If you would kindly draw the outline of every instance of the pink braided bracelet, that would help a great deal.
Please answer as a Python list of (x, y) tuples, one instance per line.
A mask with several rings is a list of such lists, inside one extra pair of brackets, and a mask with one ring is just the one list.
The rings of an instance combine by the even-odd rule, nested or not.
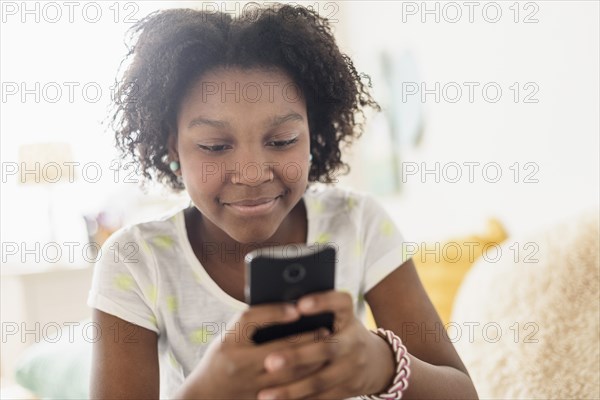
[(393, 380), (393, 383), (386, 393), (382, 393), (377, 395), (364, 395), (360, 396), (361, 399), (372, 400), (397, 400), (402, 398), (402, 394), (408, 388), (408, 379), (410, 375), (410, 361), (406, 347), (402, 343), (401, 339), (390, 330), (379, 328), (375, 331), (371, 331), (386, 340), (392, 348), (395, 356), (396, 368), (396, 374)]

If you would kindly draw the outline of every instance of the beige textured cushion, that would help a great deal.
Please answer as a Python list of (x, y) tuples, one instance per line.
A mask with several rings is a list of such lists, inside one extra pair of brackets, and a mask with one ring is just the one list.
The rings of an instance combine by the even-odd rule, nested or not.
[[(600, 399), (600, 376), (599, 233), (599, 218), (597, 209), (545, 229), (530, 237), (508, 239), (502, 246), (502, 257), (496, 262), (480, 260), (465, 277), (456, 298), (451, 319), (455, 325), (448, 330), (456, 348), (468, 369), (481, 398), (561, 398)], [(520, 248), (517, 260), (513, 259)]]

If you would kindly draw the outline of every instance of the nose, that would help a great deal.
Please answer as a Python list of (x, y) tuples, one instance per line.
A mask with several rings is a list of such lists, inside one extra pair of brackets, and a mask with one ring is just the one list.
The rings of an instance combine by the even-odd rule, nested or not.
[(242, 184), (250, 186), (257, 186), (267, 182), (273, 181), (274, 177), (274, 173), (273, 169), (275, 162), (269, 162), (267, 158), (261, 155), (260, 152), (252, 152), (254, 153), (249, 153), (245, 156), (236, 158), (236, 160), (233, 167), (230, 166), (226, 172), (231, 175), (231, 182), (234, 184)]

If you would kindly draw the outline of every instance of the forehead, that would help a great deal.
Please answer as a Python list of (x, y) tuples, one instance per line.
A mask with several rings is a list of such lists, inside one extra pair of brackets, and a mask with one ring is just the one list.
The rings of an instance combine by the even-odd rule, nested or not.
[(266, 109), (286, 109), (305, 110), (305, 102), (299, 87), (285, 71), (275, 68), (260, 68), (244, 69), (237, 67), (219, 67), (206, 72), (192, 83), (187, 94), (183, 100), (181, 109), (182, 113), (200, 108), (205, 111), (214, 111), (227, 109), (246, 108), (250, 106)]

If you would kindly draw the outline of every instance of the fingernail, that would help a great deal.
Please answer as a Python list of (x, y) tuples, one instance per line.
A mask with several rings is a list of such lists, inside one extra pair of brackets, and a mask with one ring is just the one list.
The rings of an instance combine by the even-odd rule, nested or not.
[(309, 311), (314, 307), (315, 303), (314, 299), (310, 298), (305, 298), (307, 299), (303, 299), (300, 303), (300, 306), (303, 310), (308, 311)]
[(268, 365), (270, 370), (276, 370), (280, 369), (284, 366), (285, 362), (284, 358), (280, 356), (270, 356), (267, 362)]
[(276, 395), (274, 392), (270, 392), (267, 391), (259, 393), (258, 399), (261, 400), (274, 400), (276, 399)]

